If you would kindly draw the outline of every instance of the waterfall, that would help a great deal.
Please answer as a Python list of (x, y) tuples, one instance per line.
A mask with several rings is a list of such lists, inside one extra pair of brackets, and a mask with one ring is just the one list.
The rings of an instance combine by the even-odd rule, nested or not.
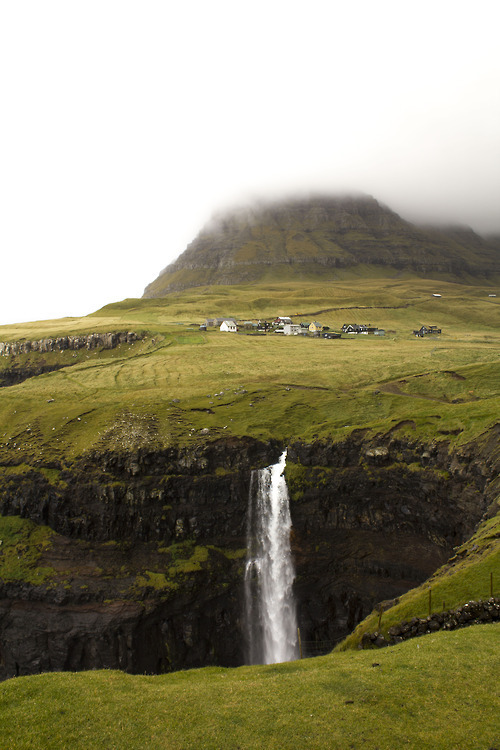
[(286, 458), (286, 449), (277, 464), (252, 473), (247, 520), (247, 556), (245, 570), (245, 606), (247, 645), (247, 664), (268, 664), (294, 660), (297, 656), (297, 626), (296, 609), (292, 590), (295, 575), (290, 545), (291, 522), (288, 493), (284, 473)]

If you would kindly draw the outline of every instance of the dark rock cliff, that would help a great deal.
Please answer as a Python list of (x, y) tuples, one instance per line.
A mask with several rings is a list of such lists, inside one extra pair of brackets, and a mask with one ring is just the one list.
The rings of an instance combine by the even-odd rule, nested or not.
[(16, 355), (24, 353), (38, 352), (43, 353), (56, 351), (75, 350), (85, 349), (89, 350), (97, 348), (112, 349), (123, 343), (131, 343), (137, 339), (137, 335), (133, 332), (117, 332), (113, 333), (95, 333), (78, 336), (69, 335), (60, 337), (46, 338), (31, 341), (27, 340), (23, 340), (12, 342), (0, 342), (0, 355), (5, 356)]
[[(39, 465), (21, 473), (5, 471), (0, 478), (0, 514), (21, 516), (54, 529), (51, 544), (40, 552), (39, 564), (52, 571), (45, 582), (7, 581), (0, 586), (0, 678), (49, 670), (119, 668), (134, 672), (158, 672), (210, 664), (237, 665), (243, 662), (242, 582), (247, 502), (252, 469), (275, 462), (283, 446), (233, 438), (193, 448), (131, 453), (93, 453), (66, 466), (50, 465), (50, 482)], [(475, 443), (450, 452), (444, 443), (426, 445), (385, 437), (365, 443), (361, 433), (342, 443), (292, 444), (288, 450), (287, 479), (290, 491), (299, 622), (304, 642), (333, 641), (349, 632), (381, 600), (396, 597), (425, 579), (450, 556), (453, 547), (469, 537), (494, 498), (493, 480), (499, 471), (497, 428)]]

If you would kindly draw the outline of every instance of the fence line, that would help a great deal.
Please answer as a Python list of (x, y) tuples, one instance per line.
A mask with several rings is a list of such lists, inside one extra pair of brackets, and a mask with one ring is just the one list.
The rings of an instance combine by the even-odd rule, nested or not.
[(324, 655), (331, 652), (336, 645), (343, 640), (347, 636), (341, 636), (334, 640), (308, 641), (301, 640), (301, 658), (310, 658), (316, 656)]

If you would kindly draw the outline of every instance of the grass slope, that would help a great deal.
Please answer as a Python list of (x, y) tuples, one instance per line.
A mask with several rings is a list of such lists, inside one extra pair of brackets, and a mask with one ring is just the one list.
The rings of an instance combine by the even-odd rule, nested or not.
[(0, 686), (1, 747), (13, 750), (71, 748), (166, 748), (170, 750), (260, 748), (373, 748), (397, 750), (404, 747), (434, 750), (485, 750), (498, 746), (500, 701), (494, 687), (498, 678), (500, 635), (500, 625), (481, 625), (454, 632), (429, 635), (376, 653), (370, 652), (350, 652), (285, 664), (228, 670), (211, 668), (152, 677), (127, 675), (119, 672), (57, 673), (11, 679)]

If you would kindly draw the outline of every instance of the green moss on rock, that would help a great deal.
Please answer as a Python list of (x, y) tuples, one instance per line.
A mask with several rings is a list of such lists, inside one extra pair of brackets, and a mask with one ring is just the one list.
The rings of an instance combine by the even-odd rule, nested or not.
[(54, 532), (47, 526), (39, 526), (28, 520), (16, 516), (0, 517), (0, 579), (5, 582), (18, 581), (37, 585), (50, 580), (55, 574), (55, 569), (39, 565), (39, 560), (45, 550), (50, 547)]

